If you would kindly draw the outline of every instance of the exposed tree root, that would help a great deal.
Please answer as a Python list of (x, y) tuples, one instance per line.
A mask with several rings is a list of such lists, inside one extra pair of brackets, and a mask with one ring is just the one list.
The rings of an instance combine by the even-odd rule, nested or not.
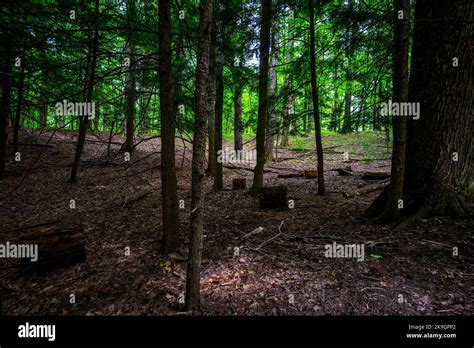
[[(403, 199), (407, 203), (405, 210), (402, 215), (407, 217), (399, 224), (397, 228), (404, 227), (422, 219), (437, 216), (462, 216), (470, 214), (469, 209), (465, 203), (464, 197), (460, 194), (444, 189), (438, 189), (432, 188), (429, 193), (416, 200), (410, 199), (409, 195)], [(368, 218), (373, 219), (380, 223), (385, 223), (383, 215), (388, 195), (388, 186), (387, 186), (365, 212), (364, 216)]]

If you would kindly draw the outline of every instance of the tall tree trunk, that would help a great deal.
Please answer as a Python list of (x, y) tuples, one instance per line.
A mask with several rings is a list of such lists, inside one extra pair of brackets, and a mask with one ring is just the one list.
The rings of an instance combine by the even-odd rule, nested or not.
[(242, 90), (240, 86), (236, 86), (234, 89), (234, 95), (233, 99), (234, 107), (234, 147), (235, 151), (241, 150), (243, 149), (242, 130)]
[[(395, 0), (394, 27), (393, 75), (393, 102), (398, 102), (403, 103), (408, 101), (408, 70), (409, 48), (410, 24), (410, 0)], [(402, 197), (405, 166), (406, 140), (407, 134), (407, 123), (406, 116), (392, 116), (393, 132), (393, 143), (390, 184), (386, 189), (388, 195), (384, 210), (380, 218), (385, 222), (393, 221), (398, 218), (400, 214), (399, 201)]]
[(277, 76), (278, 54), (278, 43), (279, 39), (278, 32), (278, 21), (272, 24), (274, 26), (271, 37), (271, 54), (269, 72), (269, 86), (268, 99), (269, 99), (267, 115), (267, 126), (266, 149), (265, 154), (266, 160), (271, 161), (274, 156), (274, 149), (277, 117), (275, 108), (277, 93)]
[(19, 80), (18, 85), (18, 91), (17, 100), (16, 113), (14, 121), (14, 127), (13, 132), (14, 130), (13, 141), (14, 153), (16, 154), (19, 150), (19, 131), (21, 119), (22, 106), (23, 102), (23, 92), (25, 73), (25, 62), (24, 57), (21, 61), (21, 68)]
[[(99, 0), (96, 0), (95, 6), (94, 21), (93, 19), (94, 27), (94, 31), (92, 43), (91, 48), (92, 49), (91, 56), (91, 65), (89, 70), (90, 72), (89, 78), (87, 81), (86, 102), (90, 103), (92, 102), (94, 81), (95, 79), (95, 72), (97, 59), (98, 45), (98, 28), (99, 4)], [(72, 168), (70, 180), (71, 183), (75, 183), (77, 179), (77, 176), (80, 164), (80, 160), (82, 153), (85, 141), (87, 131), (88, 127), (88, 116), (83, 116), (79, 118), (79, 134), (77, 142), (74, 162)]]
[(312, 110), (310, 103), (311, 105), (311, 103), (308, 96), (307, 90), (305, 88), (304, 95), (305, 96), (304, 98), (306, 107), (307, 121), (307, 126), (306, 135), (308, 136), (312, 133), (313, 127), (313, 115), (310, 111)]
[(309, 3), (310, 29), (310, 48), (309, 52), (310, 56), (311, 83), (313, 107), (313, 112), (316, 143), (317, 161), (318, 183), (318, 195), (325, 195), (324, 169), (323, 152), (321, 130), (319, 107), (319, 94), (317, 80), (317, 78), (315, 48), (315, 34), (314, 11), (314, 0), (310, 0)]
[(222, 151), (223, 114), (224, 96), (224, 76), (223, 72), (224, 66), (224, 24), (223, 11), (219, 11), (220, 18), (215, 26), (216, 34), (216, 54), (215, 77), (215, 118), (214, 147), (215, 173), (213, 185), (214, 190), (223, 190), (223, 171), (222, 162), (218, 161), (219, 157), (217, 155), (218, 151)]
[(352, 82), (348, 80), (346, 83), (346, 86), (344, 100), (344, 114), (342, 128), (340, 132), (344, 134), (352, 132), (352, 121), (351, 117), (352, 117), (351, 113), (352, 103)]
[(212, 21), (212, 0), (200, 0), (200, 21), (198, 35), (197, 66), (196, 67), (196, 107), (194, 129), (192, 171), (191, 206), (190, 228), (191, 232), (187, 267), (186, 288), (185, 304), (187, 309), (192, 309), (200, 304), (200, 270), (202, 251), (203, 221), (204, 197), (205, 158), (206, 144), (206, 128), (207, 98), (211, 33)]
[(211, 35), (210, 61), (209, 68), (208, 91), (208, 118), (207, 122), (208, 134), (208, 166), (206, 171), (207, 175), (215, 176), (216, 172), (216, 159), (215, 142), (214, 138), (215, 134), (215, 116), (216, 106), (215, 108), (216, 100), (216, 56), (215, 43), (216, 37), (215, 30), (213, 30)]
[(337, 71), (336, 69), (334, 76), (335, 85), (334, 90), (334, 97), (333, 108), (331, 117), (330, 130), (335, 131), (337, 130), (337, 121), (339, 110), (339, 103), (338, 76)]
[(44, 67), (42, 73), (42, 82), (44, 90), (40, 98), (40, 128), (47, 128), (48, 105), (49, 101), (48, 95), (49, 89), (48, 87), (49, 83), (49, 69), (47, 60), (46, 55), (47, 48), (47, 44), (45, 43), (42, 48), (43, 48), (41, 55), (41, 63)]
[(162, 250), (165, 254), (176, 250), (179, 246), (178, 233), (178, 213), (177, 190), (177, 184), (175, 168), (175, 130), (176, 124), (175, 111), (173, 105), (173, 92), (171, 35), (171, 11), (170, 0), (159, 0), (159, 53), (160, 103), (161, 137), (161, 165), (162, 187), (162, 207), (163, 237)]
[[(421, 103), (421, 119), (409, 121), (409, 140), (407, 146), (407, 160), (410, 164), (405, 170), (405, 194), (413, 200), (418, 216), (449, 215), (463, 214), (466, 210), (464, 199), (473, 176), (474, 162), (473, 140), (474, 136), (473, 116), (474, 86), (473, 82), (474, 70), (474, 46), (472, 45), (474, 29), (474, 4), (468, 1), (456, 0), (440, 3), (424, 0), (418, 0), (416, 4), (412, 67), (413, 75), (410, 81), (409, 100)], [(453, 59), (457, 57), (456, 67)]]
[(268, 86), (268, 70), (269, 58), (270, 36), (271, 20), (272, 4), (272, 0), (261, 0), (262, 14), (261, 19), (260, 42), (259, 82), (259, 99), (258, 116), (256, 140), (257, 160), (256, 166), (254, 172), (253, 184), (251, 190), (254, 193), (259, 193), (263, 185), (263, 172), (265, 161), (265, 138), (266, 128), (267, 108)]
[(124, 146), (124, 151), (131, 153), (133, 150), (134, 124), (135, 116), (135, 102), (136, 98), (135, 83), (135, 79), (133, 70), (132, 61), (134, 54), (133, 44), (129, 41), (127, 44), (126, 52), (130, 53), (129, 54), (130, 60), (130, 64), (126, 71), (125, 92), (125, 101), (124, 106), (126, 126), (126, 138)]
[(126, 135), (126, 139), (124, 149), (127, 152), (131, 153), (133, 150), (134, 127), (135, 115), (136, 89), (135, 83), (134, 60), (134, 35), (132, 27), (136, 17), (135, 14), (135, 0), (127, 0), (127, 10), (128, 28), (129, 32), (127, 45), (125, 50), (129, 57), (129, 64), (126, 70), (125, 91), (125, 105)]
[[(474, 160), (473, 141), (474, 137), (473, 114), (474, 86), (473, 82), (474, 70), (474, 47), (472, 43), (473, 38), (474, 8), (472, 2), (457, 0), (442, 2), (434, 2), (427, 0), (417, 0), (415, 10), (415, 21), (410, 82), (408, 101), (420, 103), (420, 116), (417, 120), (410, 118), (408, 124), (408, 136), (404, 185), (404, 197), (406, 213), (411, 215), (405, 223), (411, 222), (418, 218), (433, 216), (454, 215), (465, 214), (468, 210), (464, 201), (474, 170)], [(383, 201), (388, 198), (380, 196), (370, 207), (383, 206)]]
[(8, 24), (6, 24), (7, 29), (4, 36), (4, 43), (3, 47), (4, 51), (3, 55), (4, 57), (4, 70), (2, 76), (2, 100), (0, 106), (0, 180), (5, 179), (5, 168), (7, 155), (8, 137), (8, 126), (10, 118), (11, 96), (11, 85), (12, 63), (12, 48), (11, 37), (13, 29), (12, 27), (13, 15), (13, 0), (8, 0), (8, 7), (9, 15)]
[(141, 87), (142, 93), (141, 100), (142, 122), (141, 131), (146, 134), (149, 130), (149, 110), (151, 99), (152, 93), (150, 93), (150, 82), (148, 70), (148, 64), (149, 60), (148, 55), (145, 55), (143, 59), (142, 82)]

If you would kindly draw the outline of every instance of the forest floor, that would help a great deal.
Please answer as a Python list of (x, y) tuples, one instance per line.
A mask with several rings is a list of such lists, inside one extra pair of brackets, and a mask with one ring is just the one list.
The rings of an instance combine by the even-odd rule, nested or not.
[[(216, 315), (441, 315), (474, 314), (474, 239), (472, 217), (457, 218), (441, 217), (424, 220), (401, 229), (364, 220), (361, 215), (381, 191), (345, 199), (341, 193), (369, 184), (359, 175), (366, 171), (390, 171), (390, 163), (382, 133), (381, 134), (324, 135), (326, 196), (317, 196), (317, 180), (303, 178), (278, 178), (278, 174), (302, 172), (306, 169), (315, 169), (313, 137), (292, 139), (289, 148), (280, 151), (279, 160), (266, 165), (265, 185), (287, 185), (294, 209), (259, 210), (257, 198), (244, 191), (231, 190), (232, 178), (245, 177), (249, 187), (253, 173), (246, 169), (224, 169), (225, 191), (212, 192), (212, 178), (206, 178), (206, 203), (202, 273), (202, 308), (193, 314)], [(0, 259), (0, 286), (8, 290), (9, 296), (3, 298), (3, 312), (8, 315), (185, 315), (181, 301), (185, 286), (185, 264), (177, 255), (160, 255), (161, 221), (160, 142), (158, 137), (141, 142), (129, 163), (118, 152), (122, 138), (114, 137), (110, 150), (112, 155), (107, 157), (107, 134), (89, 134), (83, 156), (78, 184), (67, 184), (75, 148), (76, 132), (33, 132), (21, 136), (21, 162), (8, 164), (6, 180), (0, 182), (0, 232), (1, 240), (15, 239), (12, 229), (58, 219), (71, 219), (84, 224), (87, 258), (84, 262), (65, 268), (56, 268), (45, 274), (20, 273), (14, 260)], [(184, 200), (184, 208), (179, 211), (181, 237), (184, 244), (178, 254), (185, 255), (188, 243), (190, 203), (191, 148), (185, 140), (177, 139), (178, 198)], [(365, 260), (324, 257), (325, 245), (334, 243), (365, 243)], [(351, 165), (353, 176), (340, 176), (332, 169)], [(343, 155), (346, 150), (351, 158), (343, 164)], [(76, 209), (70, 209), (70, 199), (75, 199)], [(262, 232), (244, 236), (262, 226)], [(75, 295), (76, 303), (70, 304), (70, 293)], [(453, 247), (458, 247), (459, 255), (453, 256)]]

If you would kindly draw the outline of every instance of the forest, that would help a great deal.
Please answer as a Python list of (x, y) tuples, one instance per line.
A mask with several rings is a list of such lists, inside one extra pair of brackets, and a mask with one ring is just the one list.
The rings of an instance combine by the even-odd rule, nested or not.
[(0, 105), (0, 315), (114, 316), (119, 315), (279, 315), (367, 315), (474, 315), (474, 175), (474, 2), (463, 0), (161, 0), (5, 0), (1, 2)]

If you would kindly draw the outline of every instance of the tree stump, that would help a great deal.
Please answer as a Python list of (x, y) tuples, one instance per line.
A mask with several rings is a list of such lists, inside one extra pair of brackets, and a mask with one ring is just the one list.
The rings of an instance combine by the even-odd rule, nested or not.
[(259, 204), (261, 209), (268, 208), (287, 208), (287, 186), (277, 186), (275, 187), (263, 187), (260, 196), (259, 200)]
[(232, 181), (232, 189), (235, 190), (241, 190), (246, 189), (246, 178), (234, 178)]
[(84, 261), (86, 257), (84, 237), (83, 236), (83, 229), (82, 224), (63, 222), (51, 223), (39, 225), (31, 227), (22, 228), (23, 232), (17, 244), (38, 245), (38, 260), (33, 263), (30, 259), (20, 258), (20, 269), (26, 271), (30, 271), (42, 273), (56, 267), (62, 267), (67, 266)]
[(304, 175), (306, 179), (317, 179), (317, 171), (315, 170), (305, 170), (305, 171)]

